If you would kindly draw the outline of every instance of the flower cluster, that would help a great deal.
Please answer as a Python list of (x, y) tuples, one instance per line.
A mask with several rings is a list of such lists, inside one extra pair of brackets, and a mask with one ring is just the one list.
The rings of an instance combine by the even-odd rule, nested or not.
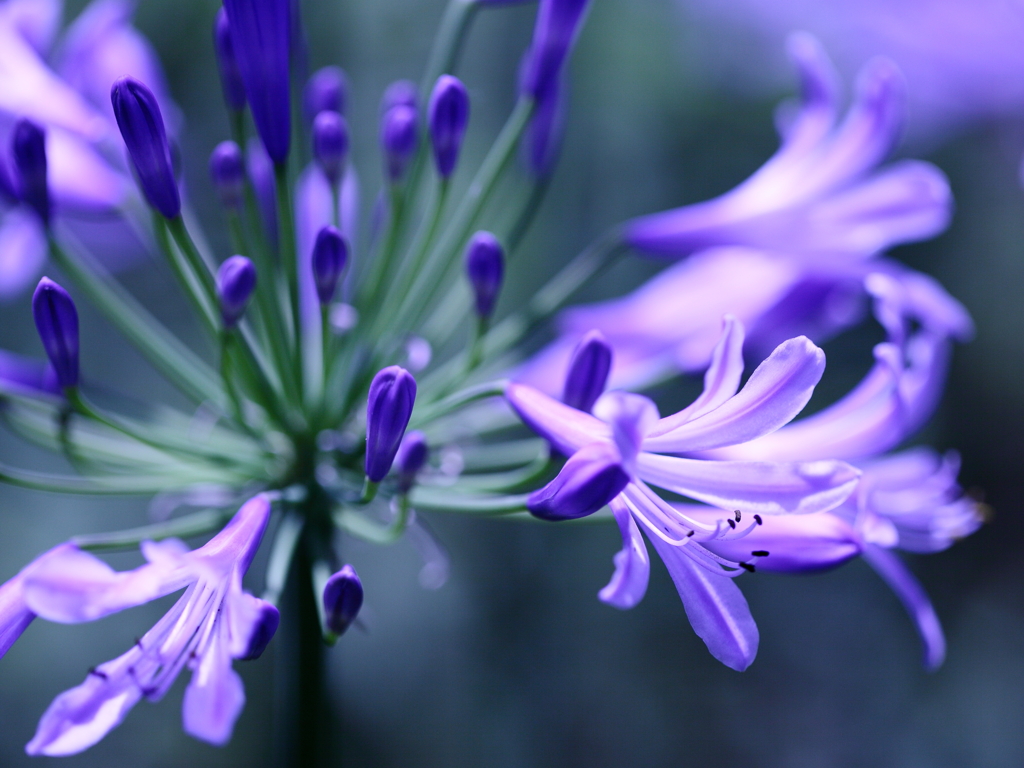
[[(14, 433), (64, 456), (75, 474), (46, 474), (0, 464), (2, 481), (50, 492), (153, 496), (153, 522), (136, 529), (70, 538), (39, 557), (0, 587), (0, 656), (38, 618), (61, 623), (87, 622), (182, 591), (166, 615), (125, 653), (90, 670), (82, 683), (55, 698), (26, 749), (30, 754), (67, 755), (85, 750), (122, 722), (136, 702), (160, 700), (185, 666), (193, 672), (182, 707), (185, 732), (215, 745), (228, 742), (246, 697), (232, 662), (260, 657), (281, 621), (297, 622), (315, 659), (359, 619), (364, 583), (335, 547), (339, 534), (386, 545), (408, 534), (424, 554), (423, 584), (438, 587), (447, 571), (442, 550), (416, 513), (446, 511), (532, 520), (615, 519), (624, 540), (601, 600), (621, 609), (637, 605), (648, 586), (650, 541), (670, 571), (692, 626), (718, 660), (741, 671), (755, 659), (758, 630), (734, 578), (755, 570), (806, 571), (864, 556), (899, 594), (918, 622), (932, 668), (943, 660), (942, 629), (921, 588), (891, 550), (937, 551), (978, 527), (978, 509), (956, 486), (957, 458), (923, 449), (888, 454), (927, 420), (940, 395), (952, 341), (972, 333), (967, 312), (935, 282), (878, 255), (890, 245), (934, 235), (950, 217), (949, 187), (936, 167), (908, 161), (877, 170), (897, 140), (902, 103), (900, 74), (886, 61), (869, 64), (847, 117), (839, 124), (835, 77), (821, 47), (807, 35), (792, 38), (804, 95), (777, 154), (745, 184), (715, 200), (625, 222), (572, 261), (520, 309), (501, 308), (502, 285), (559, 153), (569, 59), (589, 7), (588, 0), (540, 0), (532, 41), (522, 61), (516, 106), (459, 199), (452, 198), (471, 115), (470, 95), (452, 70), (473, 17), (503, 0), (451, 0), (420, 88), (400, 80), (382, 94), (379, 137), (382, 192), (372, 236), (359, 238), (360, 183), (350, 151), (346, 75), (335, 66), (320, 69), (295, 93), (292, 74), (297, 17), (289, 0), (226, 0), (210, 25), (232, 136), (215, 148), (209, 166), (234, 252), (217, 255), (204, 246), (175, 162), (176, 111), (162, 87), (159, 67), (120, 0), (94, 0), (50, 55), (57, 17), (55, 0), (0, 4), (0, 60), (11, 74), (0, 86), (0, 107), (13, 125), (0, 168), (4, 201), (0, 254), (12, 291), (37, 274), (47, 251), (67, 286), (43, 276), (31, 304), (46, 360), (0, 354), (3, 420)], [(129, 417), (93, 403), (79, 364), (91, 351), (80, 343), (76, 299), (87, 298), (189, 400), (195, 414), (163, 406), (148, 418)], [(207, 336), (193, 347), (170, 332), (99, 263), (73, 226), (80, 207), (103, 210), (112, 229), (161, 254)], [(887, 335), (865, 380), (841, 402), (796, 422), (826, 368), (820, 341), (858, 321), (868, 300)], [(560, 314), (558, 341), (520, 365), (526, 341), (602, 268), (628, 249), (679, 261), (630, 296)], [(663, 418), (651, 399), (622, 389), (704, 370), (704, 391), (689, 407)], [(266, 532), (272, 531), (261, 598), (242, 585)], [(93, 553), (138, 548), (147, 563), (118, 573)], [(532, 193), (510, 204), (494, 193), (516, 174)], [(315, 709), (323, 682), (313, 677), (298, 698)], [(543, 439), (508, 435), (519, 421)], [(195, 550), (182, 540), (213, 535)]]

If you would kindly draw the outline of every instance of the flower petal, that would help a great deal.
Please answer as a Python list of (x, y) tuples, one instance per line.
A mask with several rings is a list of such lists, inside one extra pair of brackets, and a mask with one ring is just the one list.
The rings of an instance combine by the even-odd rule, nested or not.
[(228, 644), (226, 622), (219, 622), (213, 641), (202, 657), (185, 692), (182, 711), (184, 731), (197, 738), (222, 747), (230, 740), (235, 722), (244, 707), (245, 699), (244, 687), (240, 677), (232, 668)]
[(702, 638), (713, 656), (727, 666), (738, 671), (744, 671), (755, 659), (759, 641), (759, 633), (744, 596), (732, 578), (724, 575), (718, 576), (693, 561), (685, 552), (683, 547), (672, 546), (653, 535), (651, 540), (666, 566), (674, 582), (694, 631)]
[(512, 383), (506, 389), (505, 396), (514, 409), (529, 428), (546, 439), (558, 450), (565, 454), (570, 455), (587, 444), (603, 439), (610, 440), (611, 432), (608, 426), (593, 416), (570, 407), (527, 385)]
[(18, 294), (38, 277), (47, 254), (47, 246), (44, 231), (37, 215), (26, 207), (19, 206), (4, 212), (0, 229), (0, 298), (8, 299)]
[(925, 668), (931, 671), (936, 670), (944, 661), (946, 649), (944, 634), (938, 617), (926, 593), (920, 583), (904, 564), (897, 555), (885, 549), (869, 544), (864, 546), (863, 557), (888, 585), (903, 604), (915, 625), (922, 642)]
[(624, 610), (632, 608), (643, 599), (648, 585), (650, 572), (650, 562), (646, 547), (641, 534), (626, 505), (618, 499), (612, 499), (610, 506), (619, 526), (623, 541), (623, 547), (614, 557), (615, 571), (610, 581), (598, 594), (600, 600), (610, 605)]
[(673, 452), (691, 452), (742, 443), (772, 432), (790, 422), (805, 406), (824, 370), (825, 354), (804, 336), (783, 343), (756, 369), (739, 393), (714, 410), (664, 433), (653, 430), (644, 442), (644, 451)]
[(0, 586), (0, 658), (2, 658), (10, 648), (18, 639), (35, 617), (26, 605), (23, 598), (22, 585), (23, 578), (20, 573)]
[(745, 513), (776, 514), (792, 513), (805, 514), (830, 510), (842, 503), (853, 491), (861, 474), (858, 469), (842, 461), (821, 461), (784, 463), (694, 460), (642, 452), (638, 459), (638, 475), (646, 481), (662, 488), (726, 510), (739, 510)]

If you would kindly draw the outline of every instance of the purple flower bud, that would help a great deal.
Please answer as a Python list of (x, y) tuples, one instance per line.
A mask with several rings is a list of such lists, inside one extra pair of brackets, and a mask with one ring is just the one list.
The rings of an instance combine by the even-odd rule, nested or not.
[(15, 125), (13, 135), (13, 153), (14, 161), (21, 178), (21, 199), (37, 213), (45, 224), (49, 224), (50, 208), (50, 200), (47, 179), (47, 160), (44, 129), (28, 119), (21, 119)]
[(428, 110), (428, 124), (438, 173), (443, 178), (448, 178), (455, 169), (468, 121), (470, 107), (468, 94), (464, 85), (458, 78), (448, 75), (442, 75), (437, 81), (431, 95)]
[(416, 383), (412, 375), (399, 366), (390, 366), (378, 372), (370, 385), (367, 403), (366, 449), (365, 468), (366, 475), (371, 482), (379, 482), (387, 475), (392, 465), (412, 413), (416, 395)]
[(347, 564), (328, 579), (323, 592), (323, 603), (327, 628), (336, 635), (341, 636), (356, 618), (362, 605), (364, 596), (362, 584), (354, 568)]
[(348, 246), (340, 232), (334, 226), (324, 226), (318, 234), (314, 246), (312, 257), (312, 269), (318, 297), (321, 305), (328, 305), (333, 298), (338, 282), (347, 262), (348, 256)]
[(383, 116), (381, 128), (381, 144), (386, 160), (387, 177), (392, 183), (401, 179), (415, 151), (418, 140), (418, 116), (415, 107), (400, 104), (389, 109)]
[(249, 599), (257, 604), (258, 617), (252, 631), (246, 651), (238, 658), (241, 660), (254, 660), (260, 657), (275, 634), (280, 622), (280, 613), (276, 606), (268, 602), (246, 594)]
[(210, 157), (210, 172), (213, 183), (220, 195), (224, 206), (230, 208), (237, 208), (241, 206), (244, 187), (245, 173), (244, 161), (241, 150), (234, 141), (223, 141), (215, 148)]
[(346, 110), (348, 89), (347, 77), (341, 68), (334, 66), (328, 66), (319, 70), (311, 76), (307, 82), (303, 96), (303, 107), (307, 124), (311, 124), (315, 117), (322, 111), (331, 111), (344, 114)]
[(407, 494), (415, 482), (416, 476), (425, 464), (428, 454), (428, 446), (424, 432), (414, 429), (406, 434), (400, 446), (395, 460), (397, 464), (399, 473), (399, 493)]
[(541, 0), (539, 8), (533, 37), (524, 66), (520, 91), (541, 101), (549, 90), (555, 87), (566, 59), (572, 47), (589, 4), (589, 0)]
[(482, 318), (489, 318), (493, 311), (502, 284), (504, 267), (504, 252), (502, 246), (494, 235), (484, 230), (475, 234), (467, 247), (465, 255), (465, 269), (474, 293), (476, 313)]
[(45, 351), (55, 371), (58, 384), (62, 389), (77, 386), (79, 379), (79, 327), (77, 311), (74, 302), (66, 290), (47, 277), (43, 277), (37, 286), (32, 299), (33, 317)]
[(234, 255), (223, 262), (217, 272), (216, 283), (224, 325), (228, 328), (234, 327), (242, 316), (256, 286), (257, 276), (255, 268), (251, 261), (244, 256)]
[(396, 106), (406, 106), (418, 111), (418, 87), (410, 80), (399, 80), (392, 83), (386, 88), (381, 100), (380, 111), (382, 116)]
[(224, 98), (229, 108), (236, 111), (244, 109), (246, 101), (245, 89), (234, 53), (230, 27), (226, 10), (222, 7), (217, 14), (214, 26), (214, 45)]
[(602, 334), (596, 330), (592, 330), (583, 337), (575, 348), (570, 361), (563, 392), (562, 401), (569, 406), (589, 413), (606, 387), (612, 364), (612, 349)]
[(233, 50), (257, 131), (271, 159), (277, 164), (283, 163), (287, 157), (290, 144), (290, 76), (291, 0), (225, 0), (224, 4), (229, 20)]
[(570, 457), (557, 476), (544, 487), (530, 494), (526, 506), (535, 517), (555, 521), (581, 518), (594, 513), (607, 504), (625, 488), (630, 479), (614, 446), (605, 442), (596, 442), (585, 446)]
[(137, 174), (143, 193), (150, 204), (168, 219), (179, 216), (181, 206), (179, 192), (174, 175), (171, 154), (160, 109), (153, 94), (145, 85), (130, 77), (124, 77), (114, 83), (111, 92), (111, 99), (117, 123)]
[(312, 149), (314, 158), (333, 187), (340, 183), (349, 144), (348, 124), (339, 112), (326, 110), (319, 113), (314, 120), (312, 130)]

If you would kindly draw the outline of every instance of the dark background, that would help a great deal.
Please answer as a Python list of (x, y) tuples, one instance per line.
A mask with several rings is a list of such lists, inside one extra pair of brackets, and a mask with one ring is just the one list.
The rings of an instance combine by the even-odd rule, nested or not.
[[(419, 558), (406, 541), (387, 549), (346, 541), (345, 552), (366, 584), (368, 632), (350, 631), (330, 654), (339, 766), (808, 766), (1018, 766), (1024, 764), (1024, 625), (1021, 436), (1024, 427), (1021, 300), (1024, 195), (1016, 179), (1024, 134), (1020, 123), (992, 118), (901, 150), (936, 162), (950, 177), (958, 205), (952, 228), (934, 241), (899, 249), (894, 255), (940, 279), (974, 313), (978, 338), (957, 350), (943, 406), (920, 440), (963, 453), (962, 484), (982, 495), (995, 511), (991, 524), (945, 553), (908, 559), (934, 599), (949, 639), (947, 663), (934, 675), (921, 670), (917, 637), (895, 598), (861, 561), (810, 578), (758, 575), (740, 581), (761, 630), (760, 652), (752, 668), (740, 675), (715, 662), (689, 627), (674, 588), (656, 557), (648, 597), (634, 610), (622, 613), (597, 601), (619, 543), (614, 527), (562, 527), (433, 516), (430, 521), (451, 554), (451, 579), (437, 592), (419, 588)], [(744, 88), (741, 65), (757, 67), (742, 37), (699, 23), (671, 0), (596, 0), (572, 65), (572, 110), (562, 160), (548, 202), (516, 262), (501, 308), (512, 308), (557, 267), (617, 220), (722, 193), (758, 167), (776, 147), (771, 111), (793, 89)], [(379, 184), (375, 126), (379, 93), (395, 77), (418, 79), (442, 5), (441, 0), (348, 0), (306, 5), (311, 65), (341, 64), (353, 83), (350, 117), (367, 210)], [(29, 764), (22, 750), (47, 704), (59, 692), (80, 682), (88, 667), (119, 654), (167, 608), (163, 602), (78, 628), (35, 623), (0, 664), (0, 766)], [(209, 40), (216, 4), (207, 0), (142, 0), (136, 19), (163, 57), (173, 95), (187, 118), (181, 145), (189, 193), (222, 255), (227, 247), (205, 170), (210, 149), (227, 134)], [(179, 713), (185, 677), (159, 705), (141, 704), (100, 746), (66, 761), (69, 766), (254, 766), (269, 765), (275, 645), (259, 662), (239, 664), (249, 700), (229, 747), (216, 749), (182, 734)], [(10, 578), (28, 559), (72, 534), (136, 525), (146, 518), (145, 500), (82, 500), (4, 488), (0, 488), (0, 578)], [(533, 7), (524, 5), (480, 14), (461, 68), (474, 104), (465, 166), (480, 158), (512, 105), (516, 64), (531, 34)], [(145, 398), (171, 396), (157, 376), (88, 308), (83, 311), (83, 365), (86, 378)], [(869, 324), (826, 345), (830, 364), (813, 408), (843, 393), (868, 367), (877, 331)], [(146, 262), (124, 274), (125, 281), (185, 335), (193, 331), (161, 265)], [(40, 354), (25, 296), (0, 308), (5, 347)], [(614, 295), (652, 275), (657, 265), (630, 256), (587, 292), (586, 299)], [(28, 463), (47, 461), (4, 435), (0, 454)], [(718, 67), (695, 53), (713, 48)], [(764, 66), (782, 67), (783, 50)], [(83, 5), (69, 1), (66, 19)]]

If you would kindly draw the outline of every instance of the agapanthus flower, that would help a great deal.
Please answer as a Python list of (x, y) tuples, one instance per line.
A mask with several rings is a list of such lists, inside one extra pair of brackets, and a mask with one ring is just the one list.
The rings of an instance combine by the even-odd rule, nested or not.
[(142, 549), (148, 563), (132, 571), (118, 573), (96, 557), (69, 545), (43, 556), (0, 590), (18, 584), (25, 607), (37, 616), (60, 623), (89, 622), (183, 589), (183, 594), (165, 616), (126, 653), (91, 670), (82, 684), (58, 696), (43, 716), (35, 736), (25, 749), (30, 754), (63, 755), (78, 753), (96, 743), (121, 722), (143, 697), (158, 702), (186, 666), (193, 672), (183, 705), (183, 728), (192, 735), (215, 744), (226, 743), (245, 700), (241, 679), (232, 669), (232, 660), (252, 656), (255, 644), (267, 645), (261, 630), (277, 610), (241, 589), (241, 581), (260, 543), (270, 515), (270, 499), (262, 494), (245, 503), (227, 526), (204, 546), (191, 552), (181, 541), (143, 542)]
[[(614, 391), (605, 394), (594, 407), (596, 416), (571, 408), (528, 386), (511, 383), (505, 397), (524, 421), (570, 459), (553, 483), (566, 482), (565, 474), (616, 463), (607, 457), (617, 457), (617, 466), (627, 475), (625, 484), (596, 506), (610, 502), (626, 541), (612, 585), (601, 595), (603, 600), (627, 608), (641, 598), (647, 583), (648, 565), (640, 531), (647, 533), (672, 574), (692, 625), (715, 657), (734, 669), (744, 669), (753, 661), (759, 637), (743, 596), (729, 577), (745, 572), (746, 560), (732, 561), (713, 554), (702, 540), (746, 533), (763, 523), (765, 515), (822, 513), (843, 503), (857, 483), (859, 472), (842, 461), (777, 462), (707, 461), (682, 458), (677, 455), (744, 443), (780, 429), (802, 410), (824, 370), (824, 354), (806, 338), (793, 339), (779, 346), (740, 389), (742, 328), (734, 318), (728, 318), (701, 396), (686, 409), (661, 419), (654, 403), (643, 396)], [(722, 514), (713, 522), (697, 519), (659, 498), (650, 485), (718, 507)], [(573, 466), (575, 457), (592, 452), (581, 466)], [(550, 519), (551, 511), (545, 502), (542, 514)]]

